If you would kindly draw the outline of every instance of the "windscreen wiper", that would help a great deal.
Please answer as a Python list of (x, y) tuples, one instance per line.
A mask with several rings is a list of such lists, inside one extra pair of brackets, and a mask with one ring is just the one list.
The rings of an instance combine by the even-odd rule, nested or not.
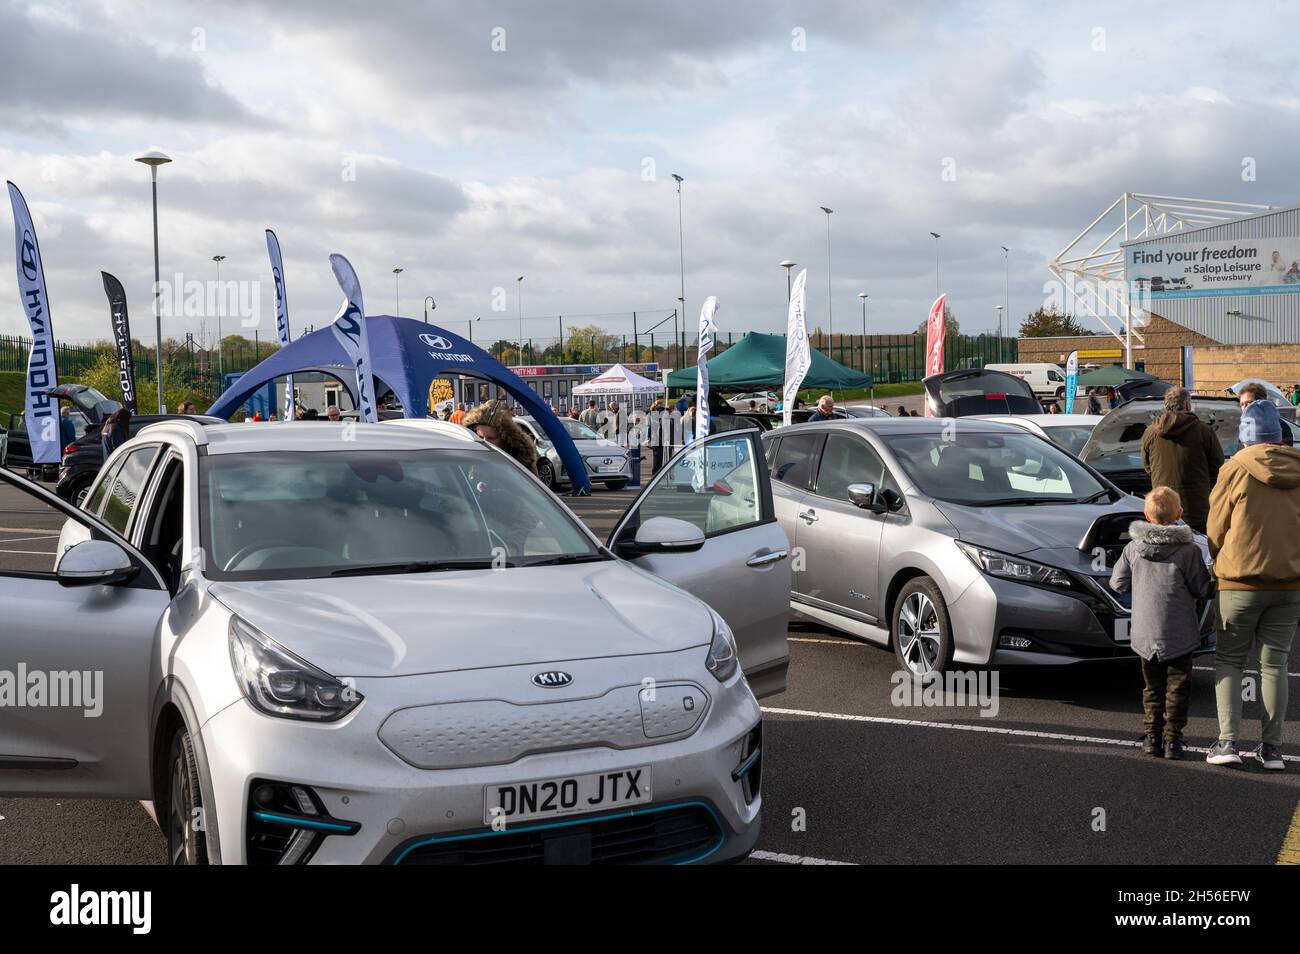
[(980, 501), (977, 506), (1002, 506), (1019, 505), (1028, 506), (1044, 504), (1077, 503), (1076, 498), (1068, 497), (1018, 497), (1014, 498), (1007, 498), (988, 501)]
[(522, 565), (527, 567), (565, 565), (593, 562), (602, 562), (611, 558), (601, 554), (573, 554), (569, 555), (563, 555), (527, 562)]
[(472, 569), (489, 569), (495, 567), (512, 567), (513, 563), (497, 563), (490, 559), (467, 559), (463, 560), (418, 561), (402, 563), (369, 565), (342, 568), (331, 572), (330, 576), (335, 577), (392, 574), (405, 574), (429, 572)]

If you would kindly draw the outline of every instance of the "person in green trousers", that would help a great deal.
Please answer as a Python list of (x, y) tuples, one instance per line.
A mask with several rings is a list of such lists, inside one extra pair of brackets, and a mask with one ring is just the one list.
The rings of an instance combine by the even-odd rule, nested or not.
[(1300, 616), (1300, 451), (1284, 440), (1278, 409), (1269, 401), (1253, 401), (1243, 411), (1238, 435), (1243, 448), (1223, 465), (1211, 495), (1207, 531), (1218, 584), (1218, 638), (1215, 669), (1219, 738), (1206, 757), (1210, 764), (1240, 766), (1243, 760), (1238, 746), (1242, 706), (1242, 675), (1251, 648), (1258, 647), (1260, 671), (1261, 743), (1252, 754), (1265, 769), (1280, 771), (1285, 768), (1281, 747), (1288, 697), (1288, 657)]

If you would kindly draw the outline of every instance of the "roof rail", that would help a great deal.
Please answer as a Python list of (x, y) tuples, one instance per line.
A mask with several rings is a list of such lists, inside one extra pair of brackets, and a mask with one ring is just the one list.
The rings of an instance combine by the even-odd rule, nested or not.
[(165, 433), (169, 431), (182, 431), (198, 446), (205, 446), (209, 443), (205, 425), (196, 420), (179, 417), (149, 424), (137, 431), (135, 435)]
[(398, 418), (379, 422), (380, 424), (392, 426), (402, 426), (430, 431), (459, 440), (473, 443), (480, 440), (476, 434), (464, 426), (450, 422), (426, 418)]

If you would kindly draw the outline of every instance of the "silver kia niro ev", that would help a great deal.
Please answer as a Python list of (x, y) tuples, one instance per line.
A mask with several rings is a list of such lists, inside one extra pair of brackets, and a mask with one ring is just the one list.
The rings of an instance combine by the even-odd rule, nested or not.
[(0, 563), (0, 667), (46, 686), (41, 706), (0, 706), (0, 795), (120, 796), (153, 802), (175, 863), (679, 863), (734, 860), (748, 854), (757, 839), (761, 809), (762, 723), (756, 696), (784, 688), (790, 567), (756, 431), (725, 433), (686, 447), (638, 497), (606, 544), (596, 538), (533, 475), (462, 427), (428, 420), (334, 426), (312, 422), (206, 426), (181, 419), (146, 427), (109, 457), (80, 510), (7, 471), (0, 474), (0, 508), (26, 522), (28, 545), (8, 547)]

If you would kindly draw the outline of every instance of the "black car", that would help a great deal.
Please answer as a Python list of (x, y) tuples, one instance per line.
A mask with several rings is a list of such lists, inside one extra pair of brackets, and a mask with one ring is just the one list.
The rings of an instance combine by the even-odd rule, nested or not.
[[(94, 433), (97, 439), (101, 424), (111, 413), (121, 407), (119, 403), (105, 397), (94, 388), (79, 384), (65, 384), (43, 390), (43, 394), (52, 398), (61, 412), (65, 401), (70, 408), (74, 431), (78, 440), (90, 433)], [(6, 466), (16, 469), (24, 468), (29, 479), (48, 482), (58, 479), (59, 465), (49, 463), (37, 466), (32, 459), (31, 444), (24, 417), (13, 413), (9, 419)]]
[[(83, 435), (63, 449), (63, 456), (55, 491), (62, 498), (79, 506), (104, 461), (100, 428), (92, 427)], [(153, 414), (135, 416), (131, 420), (129, 437), (135, 436), (140, 429), (154, 423), (181, 418), (198, 421), (203, 424), (223, 424), (227, 422), (220, 418), (206, 415)]]

